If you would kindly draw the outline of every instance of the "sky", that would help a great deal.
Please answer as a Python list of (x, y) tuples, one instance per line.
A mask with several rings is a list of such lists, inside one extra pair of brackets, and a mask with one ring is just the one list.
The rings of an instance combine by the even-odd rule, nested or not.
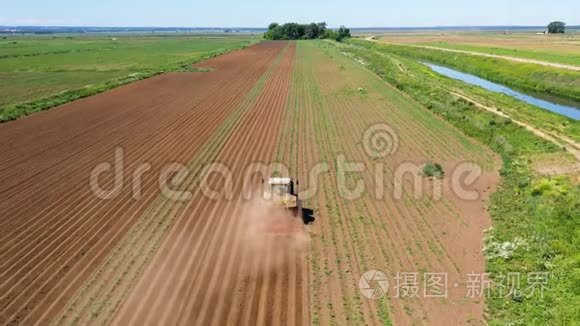
[(90, 1), (68, 0), (0, 0), (0, 25), (22, 25), (132, 27), (265, 27), (271, 22), (287, 22), (292, 21), (302, 23), (325, 21), (332, 27), (343, 25), (351, 27), (415, 27), (448, 26), (546, 25), (552, 20), (561, 20), (571, 25), (580, 25), (580, 0), (482, 0), (478, 1), (460, 0), (409, 0), (405, 1), (377, 0), (298, 0), (288, 1), (266, 0), (219, 0), (203, 1), (169, 0), (160, 1), (146, 0), (96, 0)]

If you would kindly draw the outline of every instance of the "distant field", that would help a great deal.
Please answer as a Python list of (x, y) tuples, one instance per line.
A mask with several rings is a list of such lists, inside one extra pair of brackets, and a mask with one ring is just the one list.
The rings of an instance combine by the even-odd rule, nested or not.
[(580, 33), (574, 33), (563, 35), (538, 35), (531, 33), (516, 33), (512, 34), (492, 33), (404, 33), (380, 35), (382, 40), (391, 42), (434, 46), (444, 48), (518, 57), (572, 65), (580, 65)]
[(247, 36), (225, 37), (213, 37), (194, 35), (174, 36), (123, 35), (121, 36), (106, 36), (4, 37), (0, 39), (0, 108), (10, 105), (37, 100), (65, 91), (82, 88), (88, 85), (95, 85), (137, 73), (149, 73), (165, 70), (170, 70), (182, 63), (193, 62), (209, 54), (247, 44), (252, 40)]

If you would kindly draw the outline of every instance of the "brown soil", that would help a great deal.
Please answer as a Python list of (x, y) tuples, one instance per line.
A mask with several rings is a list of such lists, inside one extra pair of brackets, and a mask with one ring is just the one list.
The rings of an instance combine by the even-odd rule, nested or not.
[[(330, 174), (323, 174), (318, 181), (319, 192), (304, 205), (316, 210), (317, 219), (312, 231), (311, 305), (312, 313), (323, 324), (381, 324), (380, 313), (387, 311), (389, 320), (398, 325), (423, 324), (443, 325), (451, 324), (484, 323), (484, 299), (467, 299), (466, 277), (470, 272), (481, 273), (485, 270), (482, 249), (483, 232), (491, 223), (484, 204), (499, 178), (497, 172), (500, 161), (489, 149), (464, 138), (471, 146), (461, 145), (459, 132), (423, 108), (347, 58), (312, 50), (300, 54), (297, 64), (302, 83), (297, 84), (291, 101), (297, 102), (295, 112), (299, 117), (298, 147), (285, 157), (291, 163), (297, 152), (302, 163), (300, 179), (306, 178), (312, 166), (321, 162), (329, 162)], [(418, 199), (413, 198), (413, 187), (405, 181), (403, 198), (394, 197), (395, 170), (407, 162), (418, 166), (428, 161), (442, 163), (449, 176), (457, 165), (465, 161), (474, 161), (484, 168), (483, 175), (471, 189), (477, 189), (481, 197), (471, 201), (460, 200), (451, 189), (449, 177), (444, 178), (442, 198), (437, 200), (428, 192), (433, 181), (423, 178), (425, 193)], [(399, 137), (399, 150), (386, 158), (374, 159), (366, 154), (361, 143), (366, 130), (376, 123), (388, 124)], [(366, 172), (352, 174), (352, 182), (363, 181), (366, 190), (360, 198), (348, 201), (338, 194), (336, 154), (343, 153), (349, 162), (363, 163)], [(368, 270), (379, 270), (386, 273), (391, 284), (387, 299), (373, 300), (362, 297), (358, 287), (359, 277)], [(448, 273), (448, 298), (422, 298), (423, 285), (421, 276), (423, 272)], [(406, 272), (418, 273), (419, 298), (396, 298), (394, 276)], [(375, 199), (376, 179), (384, 181), (384, 196)], [(350, 91), (360, 87), (366, 90), (365, 95)]]
[[(2, 125), (0, 129), (2, 156), (0, 160), (0, 211), (1, 247), (0, 298), (0, 324), (30, 323), (49, 320), (58, 313), (77, 290), (146, 210), (153, 199), (159, 195), (158, 176), (162, 167), (171, 162), (187, 162), (201, 148), (268, 68), (285, 44), (263, 43), (205, 62), (216, 69), (210, 73), (170, 73), (139, 82)], [(98, 199), (89, 188), (89, 174), (99, 163), (112, 162), (117, 147), (123, 148), (126, 180), (119, 195), (109, 200)], [(146, 163), (151, 164), (151, 170), (143, 175), (140, 200), (133, 199), (131, 176), (138, 166)], [(102, 176), (100, 184), (104, 187), (113, 185), (112, 172)]]
[[(497, 181), (498, 159), (487, 149), (466, 139), (456, 130), (349, 59), (325, 55), (321, 49), (297, 54), (296, 43), (269, 42), (205, 61), (195, 67), (213, 68), (210, 72), (165, 74), (0, 126), (2, 156), (0, 160), (0, 265), (0, 324), (54, 324), (179, 325), (243, 324), (247, 325), (380, 324), (380, 314), (386, 310), (394, 324), (463, 324), (483, 321), (484, 301), (465, 299), (466, 274), (483, 271), (482, 232), (491, 225), (484, 204)], [(291, 176), (307, 182), (312, 167), (325, 161), (330, 168), (317, 179), (318, 191), (303, 204), (315, 212), (316, 223), (292, 234), (272, 234), (271, 229), (295, 230), (294, 219), (257, 200), (244, 200), (242, 183), (249, 164), (277, 162), (290, 166)], [(405, 162), (422, 163), (429, 161), (440, 162), (448, 172), (464, 161), (475, 161), (486, 168), (475, 187), (482, 197), (468, 202), (456, 198), (445, 180), (442, 199), (436, 201), (428, 191), (421, 199), (412, 199), (413, 187), (403, 179), (404, 199), (392, 198), (396, 168)], [(395, 299), (392, 292), (382, 302), (363, 298), (357, 286), (361, 274), (370, 269), (382, 270), (392, 277), (398, 272), (448, 272), (450, 291), (447, 299)], [(113, 161), (116, 146), (124, 149), (125, 174), (130, 176), (141, 163), (152, 163), (152, 170), (143, 175), (141, 199), (133, 199), (132, 183), (126, 182), (118, 196), (109, 200), (97, 199), (89, 188), (89, 174), (98, 163)], [(338, 192), (336, 159), (339, 154), (366, 167), (360, 179), (370, 191), (381, 177), (387, 194), (378, 200), (371, 191), (354, 200), (343, 199)], [(196, 171), (183, 186), (194, 193), (190, 200), (177, 203), (160, 198), (158, 176), (163, 165), (177, 161)], [(372, 159), (362, 149), (361, 140), (367, 127), (377, 123), (388, 123), (400, 137), (399, 150), (388, 158)], [(217, 161), (231, 169), (234, 198), (207, 199), (198, 187), (202, 166)], [(222, 189), (225, 181), (217, 177), (207, 179), (211, 189)], [(114, 185), (113, 175), (104, 175), (100, 185)], [(259, 189), (258, 175), (250, 186)], [(423, 178), (427, 189), (435, 181)], [(300, 183), (301, 192), (313, 185)], [(350, 92), (363, 86), (366, 93)]]
[[(201, 192), (197, 192), (186, 211), (178, 220), (155, 257), (120, 310), (114, 323), (119, 325), (148, 323), (157, 324), (290, 324), (307, 322), (307, 298), (303, 295), (306, 284), (302, 279), (303, 271), (306, 267), (303, 250), (296, 250), (304, 239), (293, 239), (280, 242), (279, 237), (263, 236), (247, 231), (255, 208), (248, 208), (248, 203), (236, 197), (232, 200), (208, 200)], [(267, 81), (264, 88), (223, 147), (216, 160), (227, 165), (233, 173), (235, 189), (234, 194), (242, 193), (241, 182), (247, 167), (254, 162), (272, 162), (278, 142), (281, 120), (286, 105), (295, 50), (295, 45), (291, 44), (279, 65)]]

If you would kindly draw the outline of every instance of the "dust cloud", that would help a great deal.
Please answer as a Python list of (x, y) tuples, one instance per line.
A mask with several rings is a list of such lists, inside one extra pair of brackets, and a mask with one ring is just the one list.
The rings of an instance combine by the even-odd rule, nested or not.
[(250, 256), (263, 262), (260, 268), (262, 272), (275, 271), (281, 268), (292, 259), (305, 257), (309, 249), (310, 237), (305, 228), (301, 215), (296, 216), (296, 211), (285, 208), (276, 202), (254, 197), (255, 199), (244, 203), (235, 218), (240, 218), (240, 228), (241, 235), (236, 244)]

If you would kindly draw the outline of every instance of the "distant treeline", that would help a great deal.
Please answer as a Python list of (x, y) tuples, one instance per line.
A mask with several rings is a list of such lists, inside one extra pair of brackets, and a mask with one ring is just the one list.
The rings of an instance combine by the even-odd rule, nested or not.
[(282, 25), (275, 23), (271, 23), (268, 28), (268, 30), (264, 35), (264, 39), (275, 40), (289, 40), (312, 39), (331, 39), (341, 41), (346, 38), (351, 38), (350, 30), (346, 27), (342, 26), (336, 31), (327, 28), (327, 24), (324, 22), (319, 23), (302, 24), (294, 23), (286, 23)]
[(50, 26), (0, 26), (0, 34), (76, 34), (101, 33), (213, 33), (251, 33), (260, 34), (264, 32), (266, 28), (240, 27), (108, 27), (72, 26), (68, 27)]

